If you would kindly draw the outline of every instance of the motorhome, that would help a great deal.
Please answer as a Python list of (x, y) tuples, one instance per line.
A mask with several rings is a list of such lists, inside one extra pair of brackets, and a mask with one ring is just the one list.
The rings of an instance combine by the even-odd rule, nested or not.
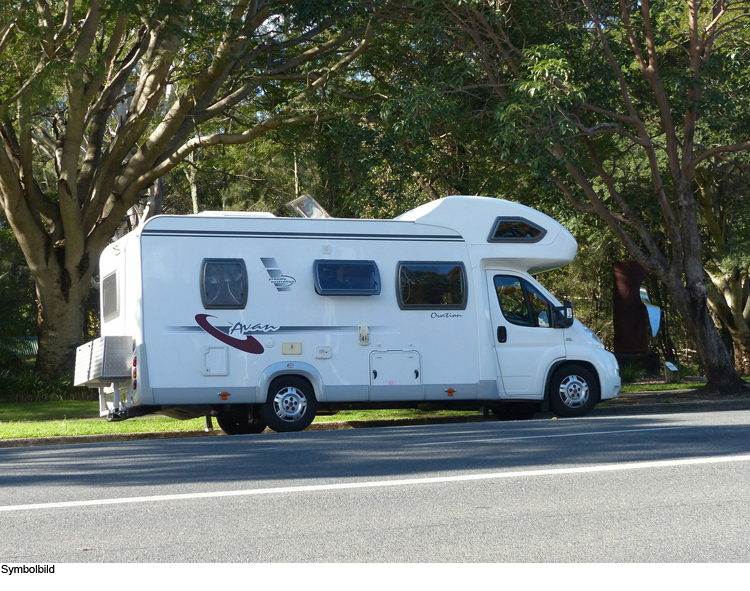
[(278, 432), (305, 430), (317, 414), (351, 408), (429, 407), (485, 410), (500, 418), (526, 417), (543, 408), (565, 417), (585, 416), (599, 401), (616, 397), (620, 388), (619, 366), (594, 333), (574, 318), (570, 301), (560, 302), (531, 276), (572, 262), (578, 245), (573, 237), (561, 224), (541, 212), (510, 201), (478, 196), (451, 196), (422, 205), (392, 220), (283, 218), (266, 214), (214, 212), (188, 216), (164, 215), (155, 217), (107, 247), (100, 259), (101, 337), (78, 348), (75, 384), (99, 388), (100, 414), (114, 421), (156, 412), (181, 419), (212, 415), (228, 434), (258, 433), (267, 427)]

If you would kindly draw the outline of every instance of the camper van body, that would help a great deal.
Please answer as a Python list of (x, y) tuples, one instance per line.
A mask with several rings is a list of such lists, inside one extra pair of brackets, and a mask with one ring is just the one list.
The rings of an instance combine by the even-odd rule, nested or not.
[[(568, 417), (587, 413), (597, 401), (615, 397), (621, 387), (617, 362), (590, 330), (563, 315), (572, 313), (529, 274), (565, 265), (573, 259), (577, 246), (572, 235), (555, 220), (529, 207), (493, 198), (453, 196), (423, 205), (393, 220), (279, 218), (270, 216), (214, 213), (185, 216), (157, 216), (109, 246), (100, 257), (102, 339), (79, 348), (75, 383), (100, 388), (100, 413), (113, 420), (155, 412), (177, 417), (216, 416), (225, 431), (243, 433), (261, 429), (267, 424), (277, 431), (306, 428), (316, 411), (353, 407), (428, 406), (492, 409), (499, 417), (503, 411), (547, 405)], [(115, 370), (103, 370), (102, 357), (110, 347)]]

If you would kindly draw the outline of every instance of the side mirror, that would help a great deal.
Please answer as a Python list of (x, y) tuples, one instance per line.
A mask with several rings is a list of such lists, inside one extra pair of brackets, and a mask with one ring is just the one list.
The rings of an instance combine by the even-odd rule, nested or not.
[(572, 304), (569, 300), (565, 300), (563, 306), (552, 306), (552, 324), (553, 328), (568, 328), (573, 325), (574, 319), (573, 308)]

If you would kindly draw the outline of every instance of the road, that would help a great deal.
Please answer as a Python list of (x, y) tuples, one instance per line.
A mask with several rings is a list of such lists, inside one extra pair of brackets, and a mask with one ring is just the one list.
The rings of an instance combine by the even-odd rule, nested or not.
[(750, 411), (723, 412), (421, 426), (24, 448), (0, 449), (0, 558), (5, 563), (136, 562), (749, 562), (747, 533), (750, 529)]

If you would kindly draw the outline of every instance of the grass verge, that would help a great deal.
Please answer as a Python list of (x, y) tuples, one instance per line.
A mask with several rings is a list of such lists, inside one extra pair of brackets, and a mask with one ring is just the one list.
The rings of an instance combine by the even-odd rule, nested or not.
[[(159, 416), (149, 416), (111, 423), (98, 417), (98, 401), (62, 400), (58, 401), (11, 403), (0, 403), (0, 439), (36, 438), (62, 436), (96, 435), (124, 433), (148, 433), (174, 431), (199, 431), (205, 428), (205, 419), (180, 420)], [(414, 409), (393, 410), (342, 411), (332, 416), (316, 416), (315, 423), (336, 421), (361, 421), (434, 418), (443, 416), (476, 415), (476, 412), (445, 411), (422, 411)], [(621, 389), (624, 394), (636, 392), (667, 392), (701, 387), (702, 383), (681, 384), (628, 384)], [(218, 425), (214, 422), (214, 428), (218, 429)]]
[[(131, 419), (120, 422), (109, 422), (102, 418), (98, 418), (98, 402), (84, 401), (53, 401), (37, 403), (8, 403), (0, 404), (0, 439), (37, 438), (64, 436), (74, 436), (131, 433), (149, 433), (173, 431), (199, 431), (205, 429), (205, 418), (179, 420), (156, 415)], [(385, 420), (412, 418), (427, 418), (465, 414), (476, 415), (476, 412), (442, 411), (422, 411), (414, 409), (394, 410), (343, 411), (334, 415), (316, 417), (315, 422)], [(218, 430), (218, 426), (214, 420), (214, 428)]]
[(688, 383), (667, 384), (657, 383), (627, 384), (622, 385), (621, 392), (624, 393), (647, 392), (665, 392), (678, 390), (695, 389), (699, 388), (705, 385), (705, 382), (692, 382)]

